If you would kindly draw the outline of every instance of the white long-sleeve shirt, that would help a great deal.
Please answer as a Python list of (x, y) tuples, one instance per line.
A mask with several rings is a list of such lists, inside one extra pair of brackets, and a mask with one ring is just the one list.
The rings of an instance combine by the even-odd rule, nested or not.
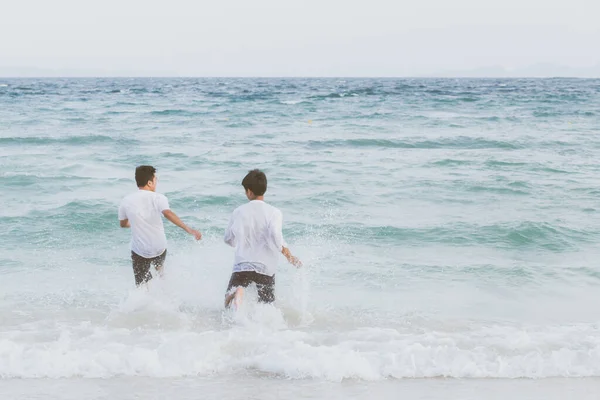
[(282, 214), (280, 210), (260, 200), (253, 200), (235, 209), (231, 217), (224, 239), (227, 244), (235, 248), (234, 272), (247, 271), (254, 271), (264, 275), (273, 276), (277, 268), (278, 259), (283, 247), (287, 247), (282, 235)]

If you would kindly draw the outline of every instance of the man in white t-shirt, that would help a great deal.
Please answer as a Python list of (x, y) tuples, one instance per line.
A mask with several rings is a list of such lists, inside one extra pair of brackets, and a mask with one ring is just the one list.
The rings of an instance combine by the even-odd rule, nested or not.
[(131, 249), (131, 255), (136, 285), (148, 282), (152, 277), (150, 270), (153, 264), (159, 274), (161, 274), (166, 256), (167, 243), (162, 220), (163, 215), (170, 221), (195, 237), (196, 240), (200, 240), (202, 236), (200, 232), (190, 228), (182, 222), (176, 214), (170, 210), (167, 198), (163, 195), (155, 192), (158, 178), (157, 179), (155, 167), (143, 165), (136, 168), (135, 179), (139, 190), (125, 197), (119, 206), (118, 215), (121, 228), (131, 228), (132, 232)]
[(249, 202), (235, 209), (232, 215), (224, 237), (226, 243), (235, 248), (235, 257), (233, 271), (227, 288), (224, 305), (228, 307), (233, 300), (237, 306), (241, 301), (245, 287), (252, 283), (256, 284), (258, 290), (259, 302), (270, 303), (274, 301), (274, 288), (277, 265), (279, 255), (283, 254), (289, 262), (297, 267), (301, 267), (301, 262), (291, 254), (283, 238), (282, 229), (282, 214), (280, 210), (264, 202), (264, 194), (267, 189), (267, 177), (261, 170), (251, 170), (241, 182)]

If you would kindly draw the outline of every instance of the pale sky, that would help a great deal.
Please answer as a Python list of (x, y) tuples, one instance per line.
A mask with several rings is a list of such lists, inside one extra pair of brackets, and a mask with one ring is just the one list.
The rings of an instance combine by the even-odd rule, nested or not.
[(552, 68), (546, 64), (568, 67), (573, 74), (600, 75), (600, 0), (367, 0), (363, 1), (345, 0), (216, 0), (212, 1), (186, 0), (0, 0), (0, 76), (28, 75), (229, 76), (418, 76), (432, 74), (459, 74), (480, 68), (497, 67), (534, 74)]

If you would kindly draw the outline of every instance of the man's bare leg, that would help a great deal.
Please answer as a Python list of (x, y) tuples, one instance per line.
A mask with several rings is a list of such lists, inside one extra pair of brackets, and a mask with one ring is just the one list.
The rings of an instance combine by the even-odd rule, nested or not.
[(232, 302), (237, 310), (240, 306), (242, 302), (244, 294), (244, 289), (241, 287), (237, 287), (237, 288), (226, 295), (225, 300), (225, 306), (226, 308), (230, 307)]

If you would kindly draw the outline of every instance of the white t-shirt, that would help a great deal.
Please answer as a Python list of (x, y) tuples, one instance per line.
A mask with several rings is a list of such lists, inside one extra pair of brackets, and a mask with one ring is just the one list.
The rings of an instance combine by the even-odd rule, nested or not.
[(131, 250), (137, 254), (145, 258), (152, 258), (161, 255), (166, 249), (167, 244), (162, 217), (162, 211), (170, 209), (167, 198), (161, 194), (146, 190), (139, 190), (127, 196), (123, 199), (119, 207), (118, 214), (119, 220), (128, 219), (130, 224), (132, 233)]
[(277, 268), (278, 259), (283, 247), (287, 247), (282, 234), (282, 214), (280, 210), (260, 200), (253, 200), (237, 208), (233, 213), (224, 237), (225, 242), (235, 248), (234, 272), (245, 271), (254, 271), (264, 275), (273, 276)]

